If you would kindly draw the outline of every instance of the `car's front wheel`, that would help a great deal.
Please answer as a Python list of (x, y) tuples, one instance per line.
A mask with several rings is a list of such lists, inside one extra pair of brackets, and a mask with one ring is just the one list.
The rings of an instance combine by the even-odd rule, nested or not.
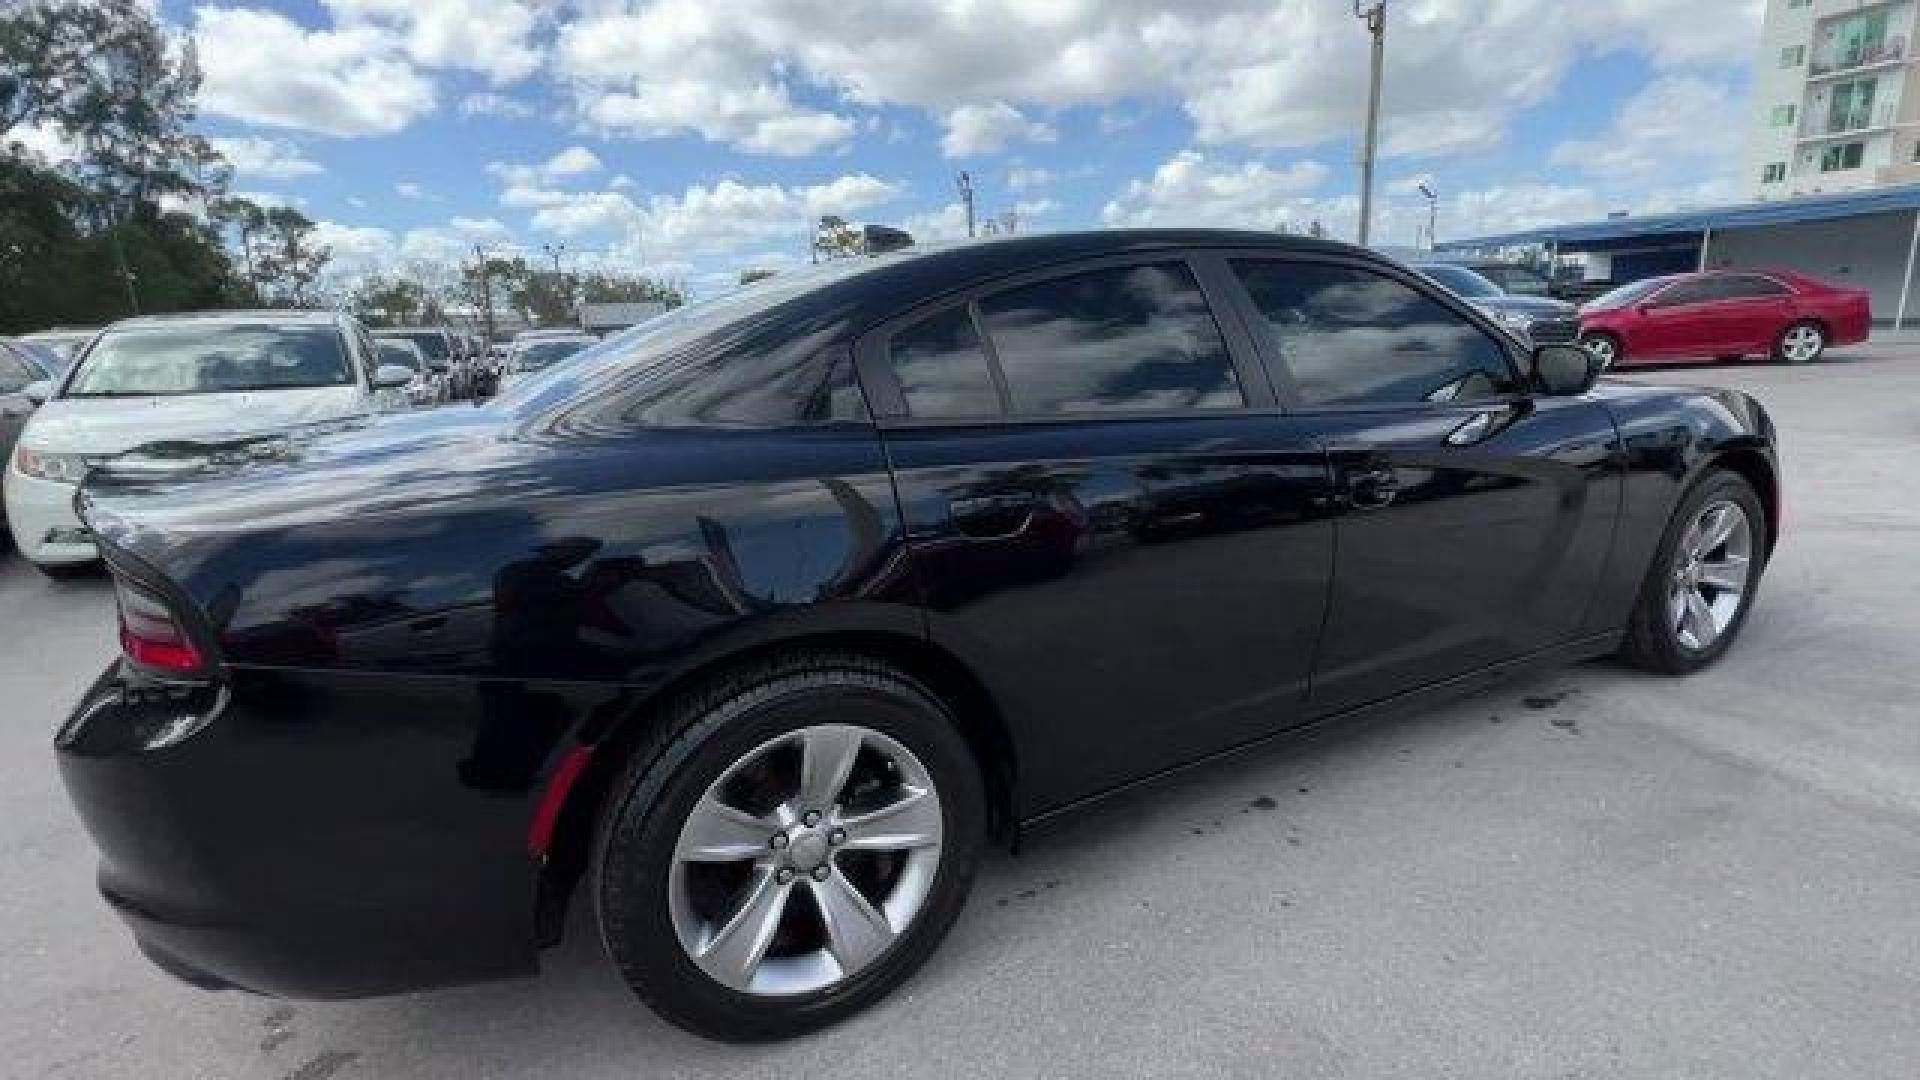
[(1624, 354), (1623, 345), (1619, 338), (1613, 334), (1605, 331), (1592, 331), (1581, 336), (1579, 344), (1598, 361), (1601, 370), (1608, 370), (1620, 363)]
[(1681, 501), (1643, 584), (1621, 652), (1633, 664), (1659, 673), (1683, 675), (1707, 666), (1725, 652), (1744, 624), (1763, 571), (1767, 549), (1767, 521), (1753, 485), (1735, 471), (1717, 470), (1705, 476)]
[(643, 746), (612, 791), (600, 831), (594, 890), (603, 942), (633, 991), (663, 1017), (698, 1034), (732, 1041), (791, 1037), (834, 1023), (884, 996), (929, 957), (961, 909), (984, 841), (985, 797), (978, 766), (944, 706), (913, 680), (885, 665), (858, 656), (791, 656), (722, 681), (676, 706), (665, 730), (678, 733), (651, 755)]

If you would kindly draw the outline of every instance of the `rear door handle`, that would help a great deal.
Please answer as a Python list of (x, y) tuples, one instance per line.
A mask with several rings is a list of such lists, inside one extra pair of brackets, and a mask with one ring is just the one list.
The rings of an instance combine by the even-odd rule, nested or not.
[(1006, 538), (1018, 535), (1026, 530), (1039, 506), (1038, 498), (1025, 494), (1006, 493), (958, 498), (949, 503), (949, 517), (963, 534), (982, 539)]

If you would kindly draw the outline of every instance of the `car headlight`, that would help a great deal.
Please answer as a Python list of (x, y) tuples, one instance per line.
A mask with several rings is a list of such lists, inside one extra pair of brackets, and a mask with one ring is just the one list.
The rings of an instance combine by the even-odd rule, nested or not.
[(72, 484), (78, 484), (84, 479), (90, 467), (88, 461), (80, 455), (50, 454), (40, 452), (23, 445), (15, 445), (14, 466), (23, 475), (39, 479)]

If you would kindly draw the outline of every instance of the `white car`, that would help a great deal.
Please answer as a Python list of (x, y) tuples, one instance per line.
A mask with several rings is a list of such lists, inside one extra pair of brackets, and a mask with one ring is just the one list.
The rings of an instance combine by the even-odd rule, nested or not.
[(93, 562), (98, 554), (73, 507), (75, 491), (90, 470), (138, 457), (128, 452), (164, 441), (218, 441), (370, 413), (401, 404), (398, 394), (414, 375), (408, 368), (377, 365), (374, 345), (356, 321), (336, 313), (257, 311), (135, 318), (109, 326), (58, 384), (41, 383), (27, 389), (41, 403), (23, 428), (6, 468), (4, 483), (6, 517), (18, 551), (48, 574)]
[(514, 342), (502, 367), (499, 388), (503, 389), (534, 372), (543, 370), (558, 362), (599, 343), (600, 339), (581, 333), (538, 332), (520, 335)]
[(415, 407), (433, 407), (449, 399), (446, 375), (434, 370), (424, 352), (417, 343), (406, 338), (375, 338), (379, 364), (406, 367), (412, 372), (412, 379), (400, 391), (407, 403)]

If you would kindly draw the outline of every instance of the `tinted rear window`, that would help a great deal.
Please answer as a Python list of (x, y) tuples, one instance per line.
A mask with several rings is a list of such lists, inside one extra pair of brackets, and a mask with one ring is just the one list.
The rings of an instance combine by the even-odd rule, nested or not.
[(160, 396), (349, 385), (355, 381), (339, 332), (331, 325), (182, 325), (140, 327), (109, 331), (92, 347), (64, 394), (69, 397), (122, 396)]
[(1246, 404), (1227, 347), (1203, 295), (1186, 263), (1169, 262), (1095, 270), (1051, 279), (987, 296), (979, 304), (983, 322), (1008, 386), (1014, 412), (1025, 415), (1109, 411), (1155, 411), (1238, 408)]

